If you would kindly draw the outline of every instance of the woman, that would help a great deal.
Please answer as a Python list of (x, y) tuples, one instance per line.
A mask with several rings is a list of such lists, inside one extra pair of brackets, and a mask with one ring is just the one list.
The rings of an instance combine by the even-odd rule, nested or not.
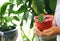
[(57, 35), (57, 41), (60, 41), (60, 0), (57, 0), (57, 4), (54, 17), (52, 24), (53, 26), (49, 29), (45, 30), (41, 32), (41, 31), (36, 28), (38, 27), (35, 27), (34, 32), (35, 34), (39, 36), (48, 37), (48, 38), (54, 35)]

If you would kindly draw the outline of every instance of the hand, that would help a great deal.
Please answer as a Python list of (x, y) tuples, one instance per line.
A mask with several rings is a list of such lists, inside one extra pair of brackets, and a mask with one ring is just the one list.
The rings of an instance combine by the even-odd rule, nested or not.
[(41, 36), (48, 37), (49, 37), (59, 34), (59, 30), (60, 28), (56, 27), (57, 26), (52, 26), (51, 28), (43, 31), (43, 35)]
[(39, 29), (38, 30), (36, 26), (34, 29), (34, 31), (35, 35), (40, 36), (47, 37), (51, 37), (51, 36), (59, 34), (59, 32), (60, 28), (59, 28), (55, 26), (54, 26), (49, 29), (42, 31), (42, 33)]
[(34, 29), (34, 34), (38, 36), (39, 36), (43, 33), (36, 27)]

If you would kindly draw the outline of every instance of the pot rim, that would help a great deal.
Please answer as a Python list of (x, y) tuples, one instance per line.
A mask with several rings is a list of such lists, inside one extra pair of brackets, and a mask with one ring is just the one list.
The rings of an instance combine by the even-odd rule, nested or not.
[[(48, 14), (44, 16), (46, 17), (50, 17), (50, 16), (52, 17), (46, 20), (50, 20), (49, 21), (53, 20), (53, 15), (51, 15)], [(38, 16), (34, 16), (34, 20), (37, 22), (40, 22), (38, 20)], [(47, 22), (45, 19), (43, 22)]]
[(6, 33), (10, 33), (16, 31), (18, 29), (14, 28), (16, 29), (12, 29), (8, 31), (2, 31), (0, 32)]

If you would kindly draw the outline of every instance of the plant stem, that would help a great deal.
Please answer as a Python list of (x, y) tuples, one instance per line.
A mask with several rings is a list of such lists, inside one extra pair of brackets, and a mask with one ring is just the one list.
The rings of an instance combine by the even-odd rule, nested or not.
[(33, 36), (32, 41), (34, 41), (34, 39), (35, 35), (33, 33)]
[[(26, 37), (28, 39), (29, 39), (24, 32), (21, 26), (21, 32), (22, 30), (21, 34), (23, 37), (22, 32)], [(23, 38), (22, 37), (22, 39), (23, 39)]]

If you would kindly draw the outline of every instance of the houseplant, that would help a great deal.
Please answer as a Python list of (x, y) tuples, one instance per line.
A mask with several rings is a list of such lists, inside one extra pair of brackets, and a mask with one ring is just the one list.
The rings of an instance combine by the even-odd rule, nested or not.
[[(42, 15), (40, 14), (39, 16), (35, 16), (34, 20), (35, 18), (35, 26), (41, 31), (48, 29), (52, 27), (52, 24), (53, 16), (48, 14), (46, 15)], [(37, 38), (41, 41), (54, 41), (56, 38), (56, 36), (53, 36), (49, 38), (39, 37)], [(39, 39), (40, 38), (42, 39)]]
[[(27, 9), (26, 9), (27, 7), (25, 6), (25, 2), (22, 1), (23, 3), (20, 3), (20, 0), (17, 0), (15, 1), (16, 3), (14, 3), (14, 0), (9, 0), (10, 1), (3, 4), (2, 6), (0, 7), (0, 30), (1, 30), (1, 36), (2, 36), (1, 41), (16, 41), (16, 38), (17, 38), (17, 29), (16, 29), (16, 24), (15, 23), (13, 23), (13, 20), (16, 20), (20, 22), (20, 19), (19, 18), (21, 17), (18, 15), (24, 12), (24, 15), (25, 17), (22, 18), (26, 20), (27, 16), (26, 15), (28, 14), (27, 12), (29, 12), (29, 11), (27, 11)], [(18, 10), (13, 10), (14, 7), (17, 4), (17, 8), (18, 8)], [(23, 37), (27, 38), (27, 40), (29, 40), (25, 34), (24, 35)], [(21, 6), (19, 6), (19, 4), (24, 4), (24, 5)], [(11, 16), (13, 12), (13, 14), (15, 14), (14, 16)], [(20, 7), (18, 8), (18, 6)], [(5, 15), (7, 15), (6, 17)], [(11, 24), (8, 23), (11, 23)], [(15, 16), (15, 15), (17, 15)], [(11, 24), (13, 24), (11, 25)], [(8, 7), (8, 8), (7, 8)], [(22, 31), (23, 32), (23, 31)], [(4, 39), (3, 39), (4, 38)], [(2, 39), (3, 39), (3, 40)]]
[(43, 15), (35, 16), (35, 23), (37, 28), (38, 26), (38, 29), (42, 31), (47, 29), (53, 26), (52, 25), (53, 16), (48, 14), (47, 15)]
[[(25, 2), (22, 0), (22, 2), (20, 0), (17, 0), (15, 1), (15, 0), (9, 0), (10, 1), (3, 4), (3, 5), (0, 7), (0, 30), (1, 30), (1, 41), (16, 41), (17, 35), (19, 33), (17, 32), (16, 25), (15, 23), (13, 23), (13, 20), (19, 21), (20, 22), (20, 16), (19, 15), (24, 12), (24, 15), (25, 17), (21, 18), (23, 19), (26, 20), (27, 16), (26, 15), (28, 14), (27, 12), (29, 12), (29, 11), (27, 11), (27, 9), (26, 9), (27, 7), (25, 6), (26, 3), (25, 3), (26, 1)], [(27, 38), (27, 41), (29, 40), (28, 37), (25, 35), (25, 33), (22, 31), (24, 33), (24, 36), (21, 37), (25, 37), (22, 39)], [(13, 10), (15, 5), (17, 5), (18, 10)], [(14, 16), (11, 16), (12, 14), (14, 14)], [(16, 2), (15, 4), (14, 2)], [(22, 6), (21, 4), (23, 4)], [(8, 23), (11, 23), (11, 24)], [(11, 24), (13, 24), (11, 25)], [(21, 3), (20, 3), (21, 2)], [(20, 6), (21, 5), (21, 6)], [(18, 7), (19, 6), (19, 7)], [(7, 16), (6, 16), (7, 15)]]
[[(36, 1), (34, 0), (35, 3), (34, 3), (35, 5), (33, 5), (34, 6), (34, 10), (37, 13), (38, 16), (35, 16), (34, 20), (35, 19), (35, 23), (36, 25), (35, 26), (40, 30), (42, 31), (47, 29), (50, 28), (52, 26), (53, 15), (49, 15), (50, 13), (53, 13), (53, 11), (51, 12), (51, 10), (50, 10), (50, 13), (48, 12), (46, 13), (44, 12), (44, 8), (45, 10), (47, 9), (52, 9), (49, 7), (45, 9), (45, 6), (44, 6), (44, 1), (42, 0), (42, 3), (41, 2), (40, 0), (37, 1), (37, 0)], [(52, 40), (53, 41), (55, 39), (55, 36), (53, 38), (52, 37), (48, 39), (48, 38), (42, 38), (40, 37), (41, 38), (40, 41), (51, 41)], [(40, 3), (41, 3), (40, 6), (39, 5), (37, 5), (39, 2), (40, 1)], [(47, 5), (45, 3), (46, 7), (50, 5)], [(39, 21), (41, 21), (39, 22)], [(47, 1), (47, 0), (46, 0)], [(42, 5), (41, 5), (42, 4)], [(36, 8), (37, 8), (37, 9)], [(41, 40), (42, 39), (42, 40)]]
[[(46, 25), (45, 24), (44, 25), (42, 24), (40, 26), (39, 25), (38, 21), (40, 21), (42, 23), (42, 20), (44, 22), (44, 20), (48, 20), (49, 19), (49, 15), (46, 14), (44, 11), (45, 8), (44, 1), (43, 0), (41, 1), (39, 0), (37, 1), (37, 0), (34, 1), (34, 0), (33, 0), (33, 8), (36, 13), (39, 16), (35, 16), (35, 22), (36, 22), (36, 26), (39, 26), (38, 28), (40, 28), (40, 30), (44, 30), (44, 28), (42, 26), (44, 26), (45, 25), (47, 27), (49, 23), (47, 24), (47, 21), (46, 21)], [(41, 4), (39, 4), (40, 6), (37, 6), (37, 4), (40, 2)], [(52, 19), (51, 19), (51, 22), (50, 25), (52, 25)], [(37, 9), (36, 8), (37, 8)], [(52, 17), (51, 17), (52, 18)], [(47, 18), (47, 19), (46, 19)], [(47, 25), (47, 26), (46, 25)], [(51, 27), (51, 26), (50, 27)], [(41, 27), (41, 28), (40, 27)]]
[[(13, 9), (14, 6), (14, 4), (11, 3), (11, 2), (6, 2), (0, 7), (0, 35), (1, 37), (0, 38), (2, 39), (0, 41), (16, 41), (18, 35), (18, 32), (16, 28), (17, 25), (15, 23), (12, 22), (14, 20), (20, 21), (20, 19), (18, 18), (18, 16), (11, 16), (12, 13), (11, 13)], [(7, 7), (9, 7), (8, 9)], [(11, 23), (11, 24), (8, 23)], [(17, 14), (18, 15), (18, 14)], [(11, 25), (12, 24), (12, 25)]]

